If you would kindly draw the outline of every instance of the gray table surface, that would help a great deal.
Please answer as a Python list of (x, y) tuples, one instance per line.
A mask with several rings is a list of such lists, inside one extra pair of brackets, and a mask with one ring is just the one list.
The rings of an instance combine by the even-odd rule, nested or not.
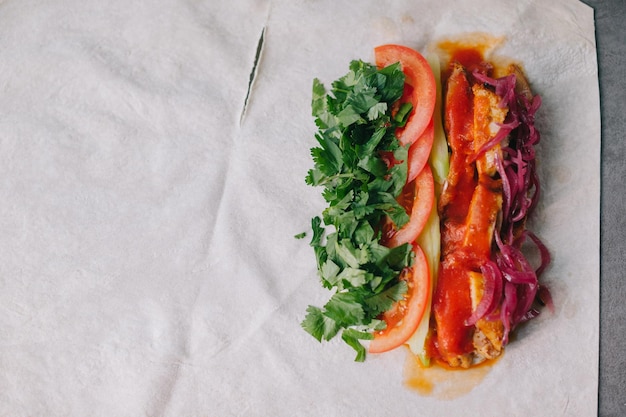
[(584, 0), (585, 3), (594, 8), (596, 27), (596, 36), (599, 70), (602, 134), (601, 156), (602, 160), (601, 195), (600, 300), (600, 355), (599, 416), (626, 416), (626, 284), (624, 280), (624, 272), (626, 268), (626, 249), (625, 236), (626, 216), (624, 216), (626, 205), (625, 181), (626, 175), (626, 119), (623, 114), (626, 107), (626, 0)]

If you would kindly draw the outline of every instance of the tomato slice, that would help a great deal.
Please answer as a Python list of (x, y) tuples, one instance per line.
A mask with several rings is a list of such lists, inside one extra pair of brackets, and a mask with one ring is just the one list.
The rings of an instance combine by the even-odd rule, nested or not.
[(400, 102), (411, 102), (413, 108), (405, 126), (397, 130), (396, 135), (402, 145), (412, 144), (420, 137), (427, 127), (432, 117), (436, 100), (436, 82), (431, 68), (427, 60), (418, 52), (410, 48), (400, 45), (388, 44), (376, 47), (374, 51), (376, 64), (380, 68), (399, 62), (405, 75), (405, 90)]
[[(407, 282), (408, 290), (403, 299), (395, 303), (391, 309), (382, 314), (382, 318), (387, 324), (386, 329), (375, 333), (372, 341), (369, 346), (369, 353), (379, 353), (391, 350), (407, 342), (415, 332), (423, 318), (430, 298), (431, 280), (429, 266), (422, 248), (415, 242), (428, 220), (434, 205), (434, 180), (428, 161), (434, 138), (434, 130), (433, 115), (437, 94), (435, 78), (429, 63), (422, 55), (410, 48), (391, 44), (377, 47), (374, 52), (377, 66), (381, 68), (399, 62), (406, 77), (404, 92), (398, 103), (412, 103), (412, 109), (405, 126), (396, 130), (396, 137), (403, 146), (409, 145), (407, 183), (398, 199), (409, 215), (409, 222), (398, 231), (390, 221), (383, 225), (383, 236), (380, 242), (389, 247), (395, 247), (407, 243), (411, 244), (415, 255), (413, 267), (405, 269), (399, 278)], [(389, 159), (388, 164), (393, 164), (393, 160)]]
[(387, 247), (395, 247), (405, 243), (413, 243), (423, 229), (428, 219), (434, 203), (434, 181), (431, 169), (429, 165), (425, 164), (422, 170), (414, 180), (406, 185), (399, 199), (400, 204), (404, 206), (410, 213), (409, 222), (403, 226), (400, 230), (394, 230), (393, 224), (383, 225), (383, 235), (380, 242)]
[(428, 161), (434, 140), (434, 123), (432, 118), (424, 133), (410, 146), (408, 153), (408, 168), (407, 183), (413, 181), (422, 170)]
[(413, 245), (415, 255), (413, 268), (405, 270), (400, 279), (407, 280), (408, 290), (403, 299), (395, 303), (393, 307), (383, 314), (383, 319), (387, 324), (387, 328), (374, 334), (374, 338), (369, 344), (369, 353), (382, 353), (398, 347), (407, 341), (414, 333), (423, 317), (429, 299), (430, 283), (430, 274), (425, 254), (418, 244)]

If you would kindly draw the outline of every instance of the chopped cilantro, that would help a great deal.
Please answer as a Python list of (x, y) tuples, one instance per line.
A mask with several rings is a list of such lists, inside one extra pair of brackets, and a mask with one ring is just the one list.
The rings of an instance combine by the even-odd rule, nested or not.
[[(382, 220), (388, 216), (399, 228), (408, 221), (408, 214), (396, 200), (407, 179), (407, 148), (400, 145), (394, 133), (397, 128), (404, 125), (411, 109), (410, 104), (401, 104), (392, 116), (393, 104), (401, 98), (404, 87), (405, 77), (398, 63), (379, 70), (371, 64), (356, 60), (351, 62), (348, 73), (334, 82), (329, 93), (320, 79), (313, 80), (312, 111), (318, 131), (315, 136), (318, 145), (310, 150), (314, 165), (305, 178), (307, 185), (323, 187), (322, 195), (328, 205), (321, 215), (312, 219), (313, 234), (310, 244), (315, 252), (319, 277), (323, 286), (332, 291), (331, 297), (322, 308), (309, 306), (301, 326), (319, 341), (331, 339), (341, 332), (341, 338), (357, 352), (356, 361), (363, 361), (367, 352), (359, 340), (372, 340), (374, 331), (385, 329), (386, 323), (377, 317), (403, 297), (407, 290), (406, 282), (399, 280), (399, 275), (412, 261), (412, 252), (408, 244), (392, 249), (380, 245)], [(389, 168), (383, 155), (392, 155), (396, 161), (404, 161)]]

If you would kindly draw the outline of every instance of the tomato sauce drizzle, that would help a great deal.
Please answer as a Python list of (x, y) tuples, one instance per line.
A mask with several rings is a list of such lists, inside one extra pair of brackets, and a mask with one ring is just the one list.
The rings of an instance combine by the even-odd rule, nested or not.
[[(472, 304), (468, 274), (468, 271), (479, 271), (480, 265), (485, 259), (484, 249), (468, 247), (464, 240), (469, 228), (478, 226), (479, 230), (483, 225), (468, 224), (469, 211), (480, 182), (475, 163), (472, 159), (473, 151), (474, 102), (471, 85), (475, 83), (471, 72), (476, 71), (489, 75), (493, 68), (484, 58), (483, 53), (487, 45), (469, 46), (447, 42), (443, 47), (450, 55), (450, 64), (442, 76), (444, 83), (445, 111), (444, 116), (446, 132), (452, 152), (450, 163), (450, 173), (439, 203), (442, 229), (442, 262), (433, 300), (433, 318), (431, 322), (431, 334), (427, 342), (426, 352), (437, 363), (455, 366), (467, 366), (467, 362), (459, 358), (467, 357), (474, 349), (473, 342), (474, 327), (465, 325), (466, 320), (472, 313)], [(477, 222), (486, 222), (487, 218), (477, 217)], [(491, 201), (488, 197), (483, 204), (492, 205)], [(492, 211), (498, 209), (494, 206), (484, 208)]]

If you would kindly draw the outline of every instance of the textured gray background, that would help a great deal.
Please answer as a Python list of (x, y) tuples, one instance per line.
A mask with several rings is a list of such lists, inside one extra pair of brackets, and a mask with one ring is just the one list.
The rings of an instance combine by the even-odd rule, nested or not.
[(626, 286), (625, 282), (626, 258), (625, 228), (626, 188), (626, 124), (624, 114), (626, 104), (626, 0), (584, 0), (595, 12), (600, 88), (602, 135), (601, 224), (601, 254), (600, 365), (599, 416), (626, 416)]

